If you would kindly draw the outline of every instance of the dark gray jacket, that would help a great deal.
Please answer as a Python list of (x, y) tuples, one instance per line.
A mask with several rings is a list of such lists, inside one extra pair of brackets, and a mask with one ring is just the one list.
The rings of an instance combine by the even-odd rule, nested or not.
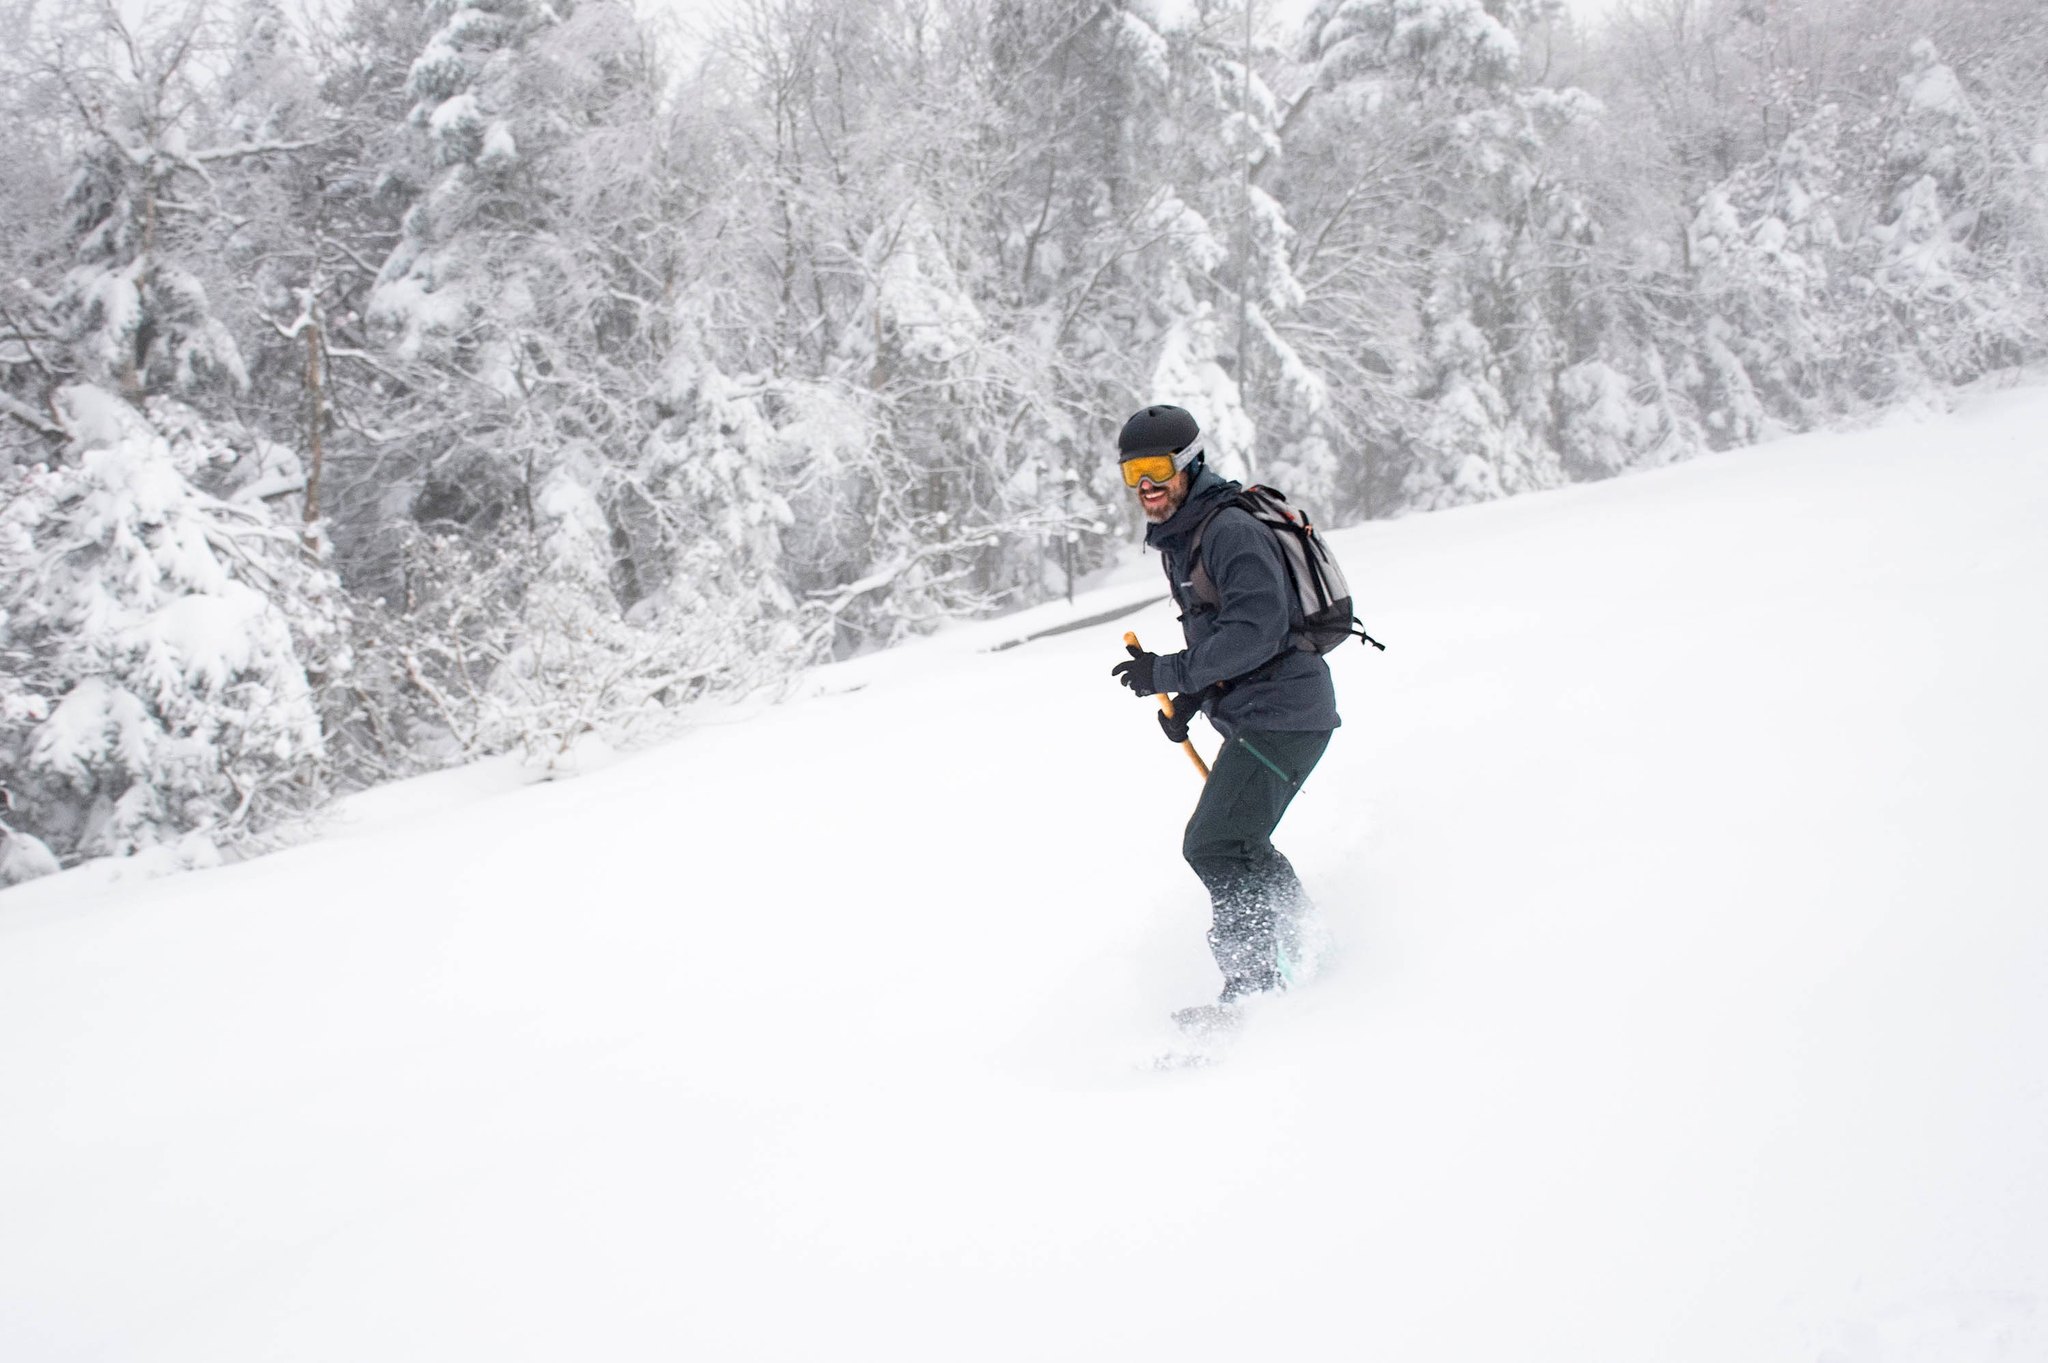
[(1197, 477), (1186, 500), (1167, 521), (1149, 526), (1145, 542), (1163, 553), (1187, 644), (1185, 651), (1159, 656), (1153, 681), (1163, 692), (1196, 692), (1220, 681), (1259, 676), (1235, 683), (1203, 709), (1217, 729), (1227, 737), (1241, 731), (1301, 731), (1334, 729), (1339, 723), (1330, 671), (1319, 654), (1290, 648), (1289, 637), (1300, 616), (1295, 592), (1273, 532), (1239, 507), (1218, 510), (1201, 535), (1201, 557), (1221, 601), (1214, 610), (1198, 599), (1191, 584), (1193, 534), (1212, 508), (1234, 496), (1239, 486), (1205, 468)]

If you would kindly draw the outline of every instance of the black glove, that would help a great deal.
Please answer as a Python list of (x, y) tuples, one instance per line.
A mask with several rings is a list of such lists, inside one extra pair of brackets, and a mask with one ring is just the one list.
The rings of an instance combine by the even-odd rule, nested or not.
[(1156, 694), (1157, 689), (1154, 684), (1154, 672), (1157, 656), (1134, 645), (1126, 644), (1127, 651), (1131, 654), (1131, 658), (1114, 666), (1110, 671), (1113, 676), (1139, 696), (1148, 696)]
[(1158, 716), (1160, 725), (1167, 738), (1175, 744), (1187, 743), (1189, 736), (1189, 724), (1193, 717), (1200, 712), (1204, 696), (1202, 692), (1172, 697), (1173, 716), (1169, 717), (1162, 708)]

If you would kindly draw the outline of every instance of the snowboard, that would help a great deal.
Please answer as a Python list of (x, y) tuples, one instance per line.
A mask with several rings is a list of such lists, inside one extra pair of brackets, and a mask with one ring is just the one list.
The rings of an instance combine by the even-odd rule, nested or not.
[(1153, 1059), (1153, 1068), (1164, 1070), (1204, 1067), (1221, 1063), (1241, 1032), (1245, 1016), (1238, 1006), (1218, 1002), (1177, 1009), (1171, 1016), (1179, 1036)]
[(1330, 954), (1331, 936), (1319, 917), (1312, 912), (1285, 918), (1277, 927), (1276, 962), (1281, 987), (1269, 993), (1254, 994), (1239, 1002), (1214, 1002), (1177, 1009), (1171, 1016), (1177, 1035), (1171, 1044), (1154, 1056), (1152, 1068), (1163, 1070), (1196, 1068), (1220, 1064), (1243, 1034), (1248, 1009), (1255, 1012), (1268, 1002), (1307, 985), (1319, 975)]

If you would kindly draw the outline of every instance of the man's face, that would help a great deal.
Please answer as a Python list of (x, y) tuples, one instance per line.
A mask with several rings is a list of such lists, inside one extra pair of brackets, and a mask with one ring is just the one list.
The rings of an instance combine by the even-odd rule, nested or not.
[(1165, 484), (1158, 484), (1143, 478), (1134, 490), (1147, 520), (1156, 524), (1169, 519), (1185, 500), (1191, 481), (1191, 470), (1183, 469), (1176, 473)]

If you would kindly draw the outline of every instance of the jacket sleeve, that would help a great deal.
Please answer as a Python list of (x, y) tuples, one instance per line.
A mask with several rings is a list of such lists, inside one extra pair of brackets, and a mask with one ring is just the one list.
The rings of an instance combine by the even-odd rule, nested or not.
[(1191, 648), (1158, 658), (1153, 681), (1161, 691), (1188, 693), (1247, 674), (1288, 650), (1294, 595), (1275, 535), (1247, 512), (1233, 507), (1218, 513), (1205, 530), (1200, 554), (1220, 599), (1212, 632)]

